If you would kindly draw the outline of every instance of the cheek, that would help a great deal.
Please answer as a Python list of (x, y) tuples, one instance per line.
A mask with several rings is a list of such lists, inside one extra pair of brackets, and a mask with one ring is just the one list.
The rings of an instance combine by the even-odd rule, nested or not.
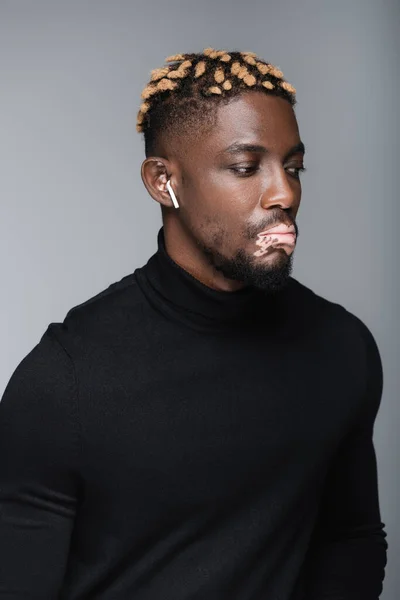
[(249, 177), (239, 177), (226, 168), (206, 166), (202, 163), (184, 173), (183, 180), (184, 188), (183, 209), (180, 217), (186, 221), (192, 231), (196, 232), (203, 238), (213, 239), (219, 237), (223, 248), (244, 241), (246, 224), (253, 220), (259, 204), (259, 199), (266, 187), (265, 174), (260, 172)]
[(198, 186), (205, 204), (210, 211), (215, 212), (222, 216), (237, 218), (241, 216), (247, 220), (250, 214), (257, 205), (263, 187), (261, 178), (254, 175), (250, 177), (239, 177), (231, 172), (222, 169), (207, 174)]

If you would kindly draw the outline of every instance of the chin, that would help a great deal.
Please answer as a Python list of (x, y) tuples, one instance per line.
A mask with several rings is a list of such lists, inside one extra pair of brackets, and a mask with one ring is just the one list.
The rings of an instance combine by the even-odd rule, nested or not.
[(238, 251), (234, 258), (228, 259), (221, 256), (213, 256), (214, 267), (226, 277), (233, 280), (242, 282), (270, 293), (278, 292), (287, 286), (293, 267), (293, 252), (289, 255), (281, 248), (277, 248), (269, 255), (255, 259), (254, 256), (249, 256), (242, 250)]
[(253, 270), (248, 272), (245, 277), (244, 281), (250, 285), (271, 293), (277, 292), (285, 288), (289, 281), (292, 270), (292, 261), (287, 261), (283, 264), (277, 265), (270, 265), (269, 267), (261, 266), (255, 266)]

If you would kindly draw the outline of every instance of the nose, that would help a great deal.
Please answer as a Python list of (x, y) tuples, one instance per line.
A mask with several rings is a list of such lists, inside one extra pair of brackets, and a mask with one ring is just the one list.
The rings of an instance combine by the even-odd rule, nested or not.
[(277, 167), (272, 174), (270, 174), (268, 183), (265, 190), (262, 193), (260, 197), (260, 203), (262, 208), (267, 209), (277, 206), (284, 210), (294, 208), (298, 202), (298, 193), (294, 188), (289, 179), (290, 177), (282, 167)]

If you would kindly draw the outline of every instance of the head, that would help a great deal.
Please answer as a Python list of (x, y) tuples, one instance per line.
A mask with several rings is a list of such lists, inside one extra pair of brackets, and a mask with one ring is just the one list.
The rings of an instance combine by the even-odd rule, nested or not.
[[(229, 52), (206, 49), (203, 53), (178, 55), (166, 59), (167, 65), (152, 72), (151, 80), (142, 93), (143, 103), (138, 114), (137, 129), (144, 134), (146, 158), (142, 166), (142, 178), (151, 196), (161, 205), (167, 248), (174, 259), (204, 281), (218, 281), (217, 287), (229, 289), (220, 282), (236, 282), (238, 286), (253, 285), (269, 291), (279, 290), (285, 285), (292, 270), (293, 254), (298, 234), (298, 227), (295, 220), (301, 197), (300, 173), (303, 169), (304, 147), (301, 141), (294, 111), (296, 90), (285, 80), (280, 70), (251, 53)], [(174, 207), (167, 185), (169, 180), (179, 204), (179, 209)]]

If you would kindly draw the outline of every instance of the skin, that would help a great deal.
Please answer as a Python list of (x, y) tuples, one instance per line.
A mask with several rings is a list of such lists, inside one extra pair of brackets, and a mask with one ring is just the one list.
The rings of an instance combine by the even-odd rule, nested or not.
[[(217, 106), (215, 125), (188, 135), (161, 137), (157, 150), (158, 156), (149, 157), (143, 162), (141, 172), (143, 181), (149, 193), (162, 207), (166, 249), (173, 260), (207, 286), (222, 291), (234, 291), (252, 283), (251, 278), (246, 281), (240, 280), (240, 274), (229, 269), (239, 255), (250, 270), (267, 277), (281, 272), (279, 284), (283, 285), (289, 274), (294, 246), (274, 242), (274, 236), (260, 238), (258, 234), (269, 227), (282, 223), (294, 226), (298, 236), (298, 227), (295, 221), (301, 199), (301, 186), (299, 172), (303, 167), (304, 156), (296, 118), (292, 106), (285, 99), (253, 91), (233, 98), (229, 103)], [(174, 208), (166, 186), (168, 178), (179, 202), (179, 209)], [(259, 146), (260, 148), (244, 148), (243, 145)]]

